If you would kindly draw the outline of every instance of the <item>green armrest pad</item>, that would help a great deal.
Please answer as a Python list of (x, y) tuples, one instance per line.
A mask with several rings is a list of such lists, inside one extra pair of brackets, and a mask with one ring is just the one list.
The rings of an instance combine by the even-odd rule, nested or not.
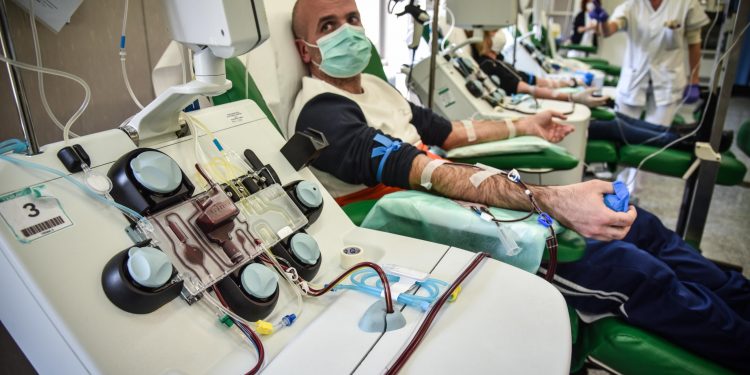
[(376, 204), (377, 198), (372, 200), (365, 200), (349, 204), (342, 207), (344, 212), (350, 219), (355, 225), (360, 226), (363, 221), (372, 208)]
[[(676, 177), (682, 177), (694, 160), (694, 155), (686, 151), (668, 149), (656, 156), (648, 160), (643, 166), (643, 170), (665, 175)], [(730, 153), (723, 153), (716, 184), (730, 186), (738, 184), (742, 182), (747, 171), (747, 167)], [(620, 152), (619, 163), (631, 166), (636, 166), (647, 156), (659, 150), (659, 148), (651, 146), (642, 146), (631, 145), (620, 147)]]
[[(567, 263), (576, 261), (582, 258), (586, 247), (585, 239), (579, 234), (571, 230), (567, 230), (562, 233), (557, 233), (558, 243), (558, 263)], [(549, 254), (546, 247), (543, 254), (543, 261), (549, 261)]]
[(614, 120), (616, 116), (615, 116), (614, 112), (605, 107), (597, 107), (591, 109), (591, 120), (597, 120), (610, 121)]
[(568, 306), (568, 310), (571, 329), (571, 335), (572, 343), (574, 344), (577, 342), (579, 329), (579, 321), (578, 316), (576, 310)]
[(597, 47), (588, 45), (572, 44), (561, 45), (561, 49), (565, 49), (579, 51), (589, 53), (596, 53), (597, 51)]
[(746, 155), (750, 157), (750, 121), (745, 121), (740, 127), (737, 134), (736, 143), (740, 150), (742, 150)]
[(585, 160), (588, 163), (614, 163), (618, 161), (617, 147), (614, 142), (603, 140), (591, 140), (587, 141)]
[(679, 114), (675, 114), (675, 115), (672, 122), (673, 125), (682, 126), (684, 126), (686, 122), (683, 116)]
[(619, 373), (626, 375), (633, 374), (645, 375), (652, 374), (728, 374), (732, 372), (716, 364), (691, 353), (653, 334), (627, 324), (616, 318), (605, 318), (579, 328), (579, 332), (581, 343), (588, 355)]
[(528, 168), (539, 169), (544, 168), (548, 168), (556, 170), (566, 170), (574, 168), (578, 165), (579, 160), (567, 152), (556, 148), (552, 148), (536, 153), (531, 153), (476, 157), (461, 158), (453, 159), (453, 161), (470, 164), (481, 163), (499, 169)]
[(588, 65), (590, 65), (592, 69), (600, 70), (607, 74), (608, 75), (614, 76), (618, 76), (619, 78), (621, 69), (619, 66), (609, 65), (610, 64), (595, 63), (591, 63)]
[[(214, 106), (245, 99), (251, 99), (256, 103), (276, 129), (281, 131), (272, 113), (266, 103), (261, 93), (253, 79), (249, 74), (243, 63), (236, 57), (225, 60), (226, 73), (227, 79), (232, 82), (232, 88), (223, 94), (213, 97), (212, 99)], [(247, 91), (245, 85), (247, 75)]]
[(619, 81), (619, 76), (609, 76), (605, 78), (604, 82), (604, 86), (611, 87), (615, 87), (618, 85)]
[(574, 59), (585, 63), (588, 64), (596, 63), (601, 64), (609, 64), (609, 63), (606, 59), (594, 57), (576, 57), (572, 59)]

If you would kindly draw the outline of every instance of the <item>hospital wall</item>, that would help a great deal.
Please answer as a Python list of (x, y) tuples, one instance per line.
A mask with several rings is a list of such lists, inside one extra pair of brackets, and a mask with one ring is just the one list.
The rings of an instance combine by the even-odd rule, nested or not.
[[(72, 128), (77, 134), (87, 134), (117, 127), (122, 121), (136, 113), (138, 109), (129, 97), (120, 72), (119, 42), (121, 33), (124, 2), (120, 0), (89, 0), (83, 2), (66, 26), (57, 34), (37, 22), (44, 66), (69, 72), (80, 76), (91, 86), (92, 96), (88, 109)], [(127, 71), (134, 90), (141, 103), (145, 105), (154, 98), (151, 82), (151, 71), (170, 40), (166, 17), (160, 1), (146, 0), (130, 0), (127, 27)], [(63, 78), (46, 76), (44, 81), (49, 104), (56, 116), (64, 124), (80, 105), (83, 98), (83, 90), (78, 84)], [(62, 140), (62, 132), (56, 128), (42, 107), (37, 84), (37, 74), (33, 72), (23, 72), (23, 80), (35, 129), (40, 145)], [(35, 62), (33, 45), (28, 14), (11, 1), (6, 1), (11, 32), (18, 60), (31, 63)], [(7, 69), (3, 66), (0, 73), (0, 139), (22, 136), (18, 117), (12, 97)]]
[[(597, 55), (605, 59), (615, 65), (621, 65), (624, 58), (625, 49), (622, 47), (627, 44), (627, 39), (624, 33), (618, 33), (607, 38), (599, 38), (599, 49)], [(624, 2), (623, 0), (603, 0), (602, 3), (604, 7), (611, 14), (618, 5)]]

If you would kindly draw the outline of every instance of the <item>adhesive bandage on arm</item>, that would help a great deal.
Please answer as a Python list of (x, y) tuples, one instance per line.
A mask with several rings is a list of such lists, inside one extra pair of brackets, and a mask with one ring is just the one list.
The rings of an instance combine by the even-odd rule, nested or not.
[(466, 132), (467, 136), (468, 142), (473, 142), (477, 140), (477, 137), (475, 129), (472, 121), (470, 120), (463, 120), (462, 122)]
[(439, 167), (447, 162), (447, 160), (438, 159), (434, 159), (429, 162), (424, 168), (421, 174), (420, 183), (421, 186), (430, 191), (432, 187), (431, 179), (433, 172)]
[(470, 178), (470, 181), (475, 188), (479, 188), (482, 183), (489, 178), (495, 175), (498, 175), (504, 173), (504, 171), (495, 168), (479, 163), (474, 166), (483, 169), (473, 174)]
[(506, 126), (508, 131), (508, 139), (516, 137), (517, 131), (515, 124), (511, 120), (506, 118), (505, 121)]

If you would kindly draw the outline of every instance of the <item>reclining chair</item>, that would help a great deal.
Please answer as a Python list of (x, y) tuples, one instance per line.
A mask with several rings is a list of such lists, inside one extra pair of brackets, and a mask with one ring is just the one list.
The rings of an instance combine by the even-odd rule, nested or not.
[[(666, 372), (674, 372), (694, 374), (727, 374), (731, 373), (664, 340), (640, 329), (630, 326), (615, 318), (606, 318), (590, 324), (580, 323), (575, 312), (571, 308), (570, 313), (574, 347), (571, 373), (582, 369), (587, 358), (614, 371), (625, 374), (660, 374)], [(284, 67), (285, 71), (298, 78), (305, 74), (301, 64), (278, 63), (291, 58), (296, 61), (296, 53), (290, 43), (286, 43), (291, 37), (290, 15), (293, 0), (281, 0), (266, 8), (271, 28), (271, 44), (274, 39), (285, 41), (274, 44), (272, 53), (254, 56), (264, 62), (265, 66)], [(253, 78), (248, 75), (248, 97), (256, 102), (278, 128), (285, 125), (287, 116), (300, 85), (298, 80), (279, 80), (276, 87), (263, 87), (263, 91), (270, 93), (267, 103)], [(227, 59), (227, 76), (233, 83), (233, 87), (229, 92), (214, 98), (214, 103), (218, 104), (246, 98), (246, 70), (239, 58)], [(562, 262), (578, 260), (586, 247), (583, 238), (570, 230), (561, 236), (557, 259)], [(359, 224), (374, 203), (365, 201), (347, 205), (344, 209), (355, 222)], [(385, 77), (378, 59), (373, 59), (367, 70), (381, 78)], [(257, 64), (250, 64), (250, 69), (257, 68)]]

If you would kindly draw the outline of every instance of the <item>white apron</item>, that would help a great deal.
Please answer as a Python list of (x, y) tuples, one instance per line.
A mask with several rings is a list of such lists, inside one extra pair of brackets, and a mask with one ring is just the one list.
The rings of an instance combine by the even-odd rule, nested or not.
[[(684, 89), (688, 81), (686, 32), (700, 28), (711, 22), (696, 0), (664, 0), (658, 9), (654, 10), (649, 0), (628, 0), (615, 9), (612, 19), (625, 18), (628, 22), (624, 30), (627, 34), (628, 40), (617, 91), (617, 101), (633, 106), (645, 106), (649, 81), (652, 82), (654, 99), (657, 106), (663, 106), (678, 102), (682, 98)], [(666, 22), (677, 22), (681, 26), (674, 30), (665, 27)]]

